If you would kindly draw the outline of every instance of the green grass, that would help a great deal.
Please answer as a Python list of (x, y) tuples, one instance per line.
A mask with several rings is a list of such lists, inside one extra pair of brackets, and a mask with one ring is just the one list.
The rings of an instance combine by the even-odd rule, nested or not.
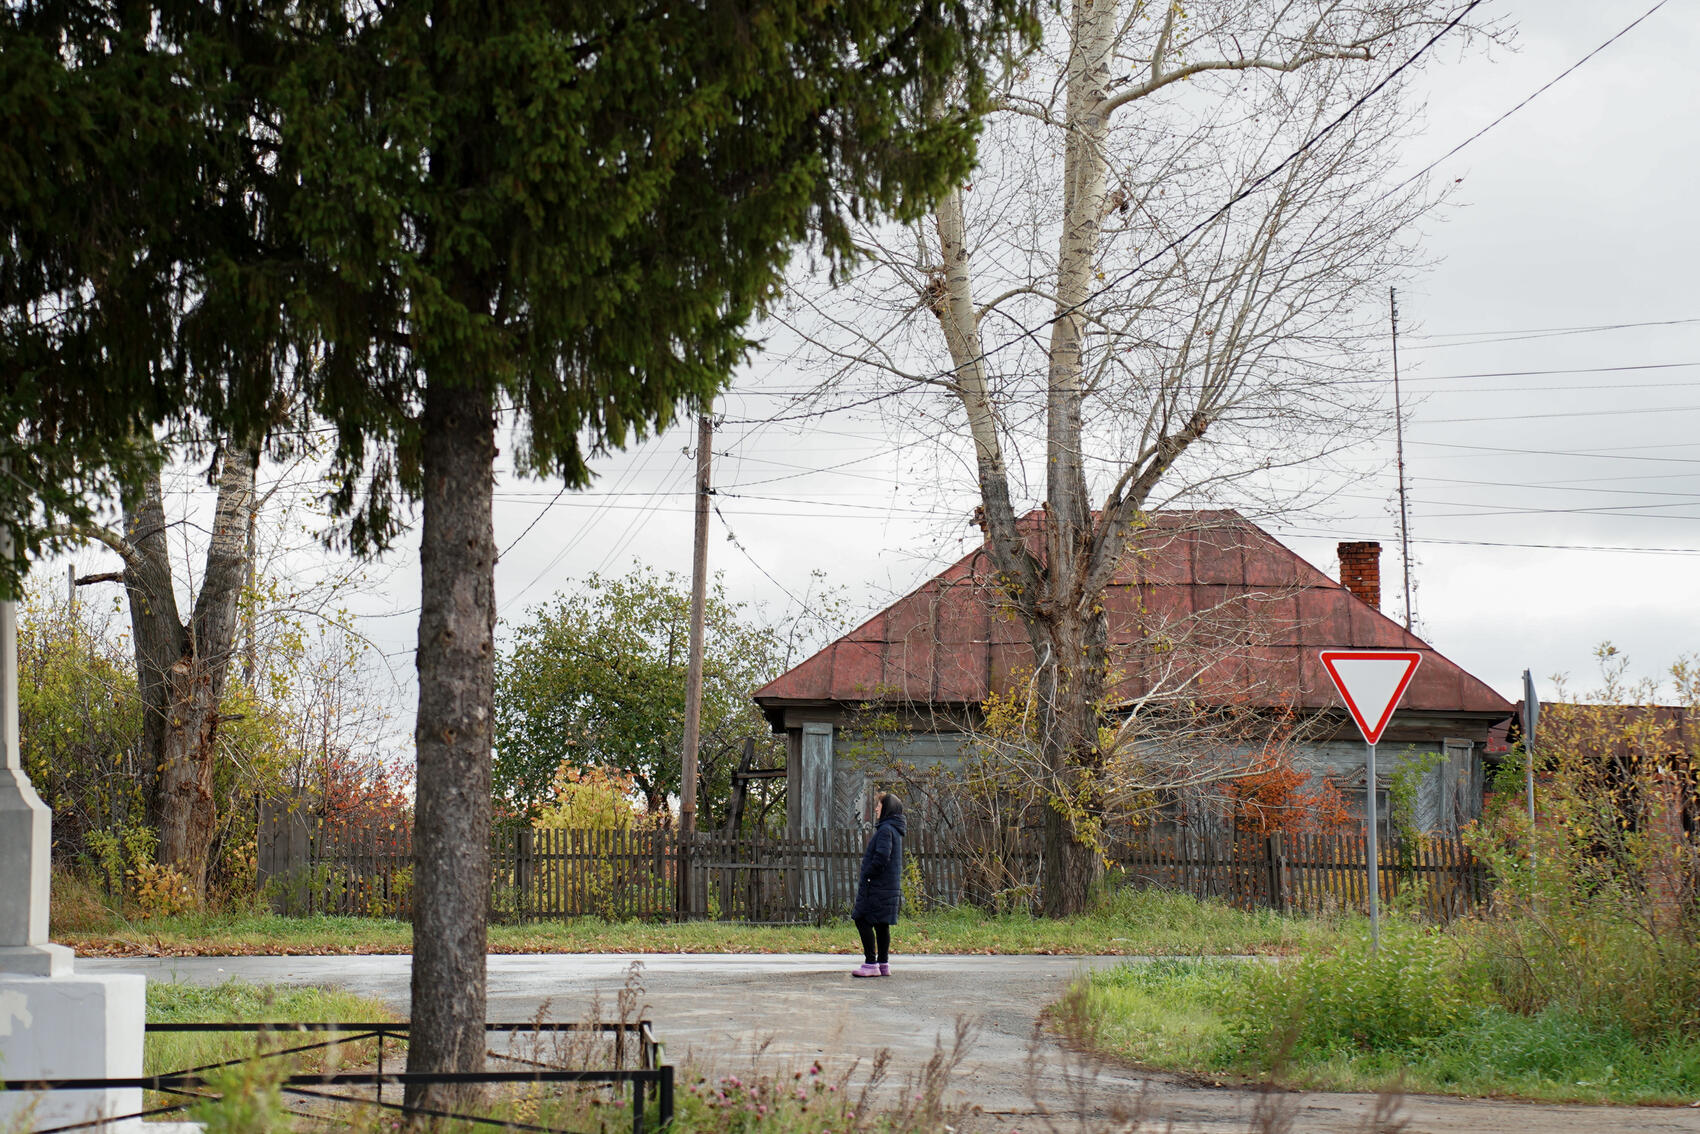
[(1394, 927), (1380, 960), (1370, 960), (1359, 944), (1332, 956), (1281, 960), (1179, 959), (1127, 964), (1082, 978), (1072, 992), (1084, 999), (1090, 1045), (1138, 1065), (1238, 1079), (1269, 1078), (1302, 1089), (1364, 1091), (1398, 1088), (1410, 1092), (1513, 1097), (1558, 1102), (1670, 1104), (1700, 1100), (1700, 1038), (1678, 1035), (1639, 1039), (1625, 1028), (1605, 1026), (1555, 1008), (1521, 1016), (1430, 975), (1433, 957), (1446, 948), (1445, 935)]
[[(1120, 892), (1100, 904), (1094, 913), (1056, 921), (1022, 914), (990, 915), (971, 909), (938, 910), (903, 919), (893, 934), (893, 948), (903, 953), (1106, 954), (1138, 955), (1263, 954), (1334, 948), (1351, 922), (1243, 911), (1177, 894), (1149, 890)], [(297, 918), (251, 913), (200, 913), (144, 920), (80, 916), (74, 924), (55, 923), (55, 938), (88, 955), (203, 955), (405, 953), (411, 948), (410, 924), (397, 920), (323, 916)], [(588, 917), (569, 921), (490, 926), (489, 946), (494, 953), (602, 952), (855, 953), (859, 949), (852, 928), (842, 919), (822, 926), (746, 926), (727, 923), (608, 922)]]
[[(396, 1020), (397, 1016), (377, 1000), (340, 990), (314, 987), (260, 986), (234, 980), (210, 987), (150, 980), (146, 992), (148, 1022), (278, 1022), (301, 1021), (367, 1022)], [(261, 1036), (250, 1033), (153, 1033), (148, 1036), (144, 1050), (144, 1074), (161, 1074), (240, 1058), (285, 1047), (314, 1043), (329, 1036), (273, 1035)], [(357, 1065), (373, 1057), (375, 1040), (339, 1046), (331, 1060), (345, 1066)], [(326, 1054), (323, 1050), (293, 1058), (298, 1070), (315, 1071), (326, 1066)]]
[(1173, 958), (1118, 966), (1084, 983), (1096, 1047), (1141, 1065), (1179, 1069), (1216, 1070), (1216, 1051), (1228, 1023), (1220, 1008), (1238, 981), (1238, 969), (1247, 962), (1224, 959)]

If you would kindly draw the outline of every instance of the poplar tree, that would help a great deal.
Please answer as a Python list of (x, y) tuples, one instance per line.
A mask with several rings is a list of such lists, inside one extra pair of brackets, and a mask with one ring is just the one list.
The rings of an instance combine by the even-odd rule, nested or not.
[[(1109, 585), (1154, 552), (1130, 554), (1155, 510), (1180, 503), (1285, 510), (1304, 489), (1280, 473), (1328, 455), (1385, 412), (1375, 405), (1384, 288), (1412, 264), (1415, 226), (1436, 199), (1426, 187), (1390, 177), (1411, 114), (1405, 75), (1441, 36), (1448, 46), (1471, 35), (1468, 0), (1217, 0), (1156, 4), (1135, 0), (1071, 0), (1048, 13), (1044, 48), (1009, 73), (988, 126), (985, 163), (920, 225), (868, 229), (871, 269), (813, 302), (801, 296), (792, 325), (805, 342), (796, 362), (825, 378), (879, 383), (914, 427), (970, 469), (1000, 603), (1023, 625), (1031, 649), (1039, 781), (1044, 788), (1042, 907), (1054, 916), (1083, 912), (1104, 863), (1103, 833), (1111, 802), (1195, 785), (1206, 763), (1191, 733), (1199, 706), (1220, 702), (1210, 688), (1282, 628), (1270, 616), (1218, 613), (1110, 612)], [(1127, 647), (1113, 642), (1111, 617), (1138, 617), (1146, 629)]]

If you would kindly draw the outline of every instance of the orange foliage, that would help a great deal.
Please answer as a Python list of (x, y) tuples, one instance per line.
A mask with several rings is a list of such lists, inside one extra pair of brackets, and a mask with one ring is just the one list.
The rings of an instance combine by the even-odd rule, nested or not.
[(312, 770), (317, 781), (320, 814), (326, 822), (340, 830), (375, 828), (403, 832), (410, 830), (413, 808), (411, 770), (377, 759), (360, 759), (345, 753), (334, 753), (315, 761)]
[(1236, 831), (1242, 836), (1261, 837), (1279, 833), (1288, 834), (1320, 833), (1347, 827), (1353, 822), (1344, 797), (1331, 782), (1324, 781), (1320, 789), (1313, 792), (1304, 790), (1310, 778), (1309, 774), (1294, 768), (1287, 752), (1277, 750), (1263, 752), (1253, 761), (1250, 771), (1227, 784), (1226, 795), (1233, 801)]

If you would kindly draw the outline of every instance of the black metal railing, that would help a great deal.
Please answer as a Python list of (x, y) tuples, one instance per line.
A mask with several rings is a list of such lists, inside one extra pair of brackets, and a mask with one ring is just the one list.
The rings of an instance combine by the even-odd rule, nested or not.
[[(64, 1134), (182, 1110), (207, 1097), (208, 1073), (261, 1058), (278, 1058), (366, 1040), (377, 1040), (377, 1071), (290, 1074), (278, 1083), (283, 1092), (306, 1099), (370, 1106), (425, 1117), (449, 1118), (510, 1130), (573, 1134), (556, 1128), (458, 1111), (452, 1112), (383, 1100), (383, 1088), (414, 1085), (484, 1085), (522, 1083), (562, 1083), (631, 1084), (632, 1134), (644, 1134), (649, 1088), (654, 1087), (659, 1130), (666, 1131), (674, 1116), (674, 1068), (661, 1062), (664, 1050), (647, 1019), (631, 1023), (489, 1022), (486, 1033), (535, 1034), (594, 1031), (613, 1035), (615, 1070), (566, 1070), (510, 1053), (486, 1052), (493, 1059), (534, 1065), (524, 1070), (447, 1073), (385, 1072), (384, 1041), (406, 1039), (408, 1023), (254, 1022), (148, 1023), (147, 1033), (240, 1032), (259, 1034), (334, 1033), (336, 1038), (297, 1045), (153, 1076), (0, 1081), (0, 1091), (46, 1092), (138, 1089), (188, 1097), (185, 1102), (48, 1128), (36, 1134)], [(323, 1087), (373, 1087), (373, 1098), (326, 1092)], [(628, 1037), (636, 1041), (637, 1067), (624, 1068)]]

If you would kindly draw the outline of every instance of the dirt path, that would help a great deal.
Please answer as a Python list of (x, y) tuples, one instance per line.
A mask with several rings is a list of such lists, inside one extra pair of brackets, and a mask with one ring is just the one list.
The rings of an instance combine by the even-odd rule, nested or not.
[[(491, 956), (489, 963), (489, 1017), (504, 1020), (532, 1019), (546, 1003), (553, 1019), (581, 1019), (597, 997), (608, 1015), (633, 959), (642, 961), (643, 997), (672, 1063), (690, 1063), (724, 1074), (748, 1070), (758, 1049), (764, 1069), (784, 1068), (821, 1058), (838, 1067), (855, 1057), (866, 1067), (881, 1048), (891, 1052), (890, 1091), (921, 1071), (938, 1043), (950, 1044), (960, 1019), (973, 1024), (974, 1038), (951, 1081), (951, 1098), (982, 1108), (971, 1127), (992, 1131), (1071, 1130), (1108, 1123), (1118, 1111), (1138, 1111), (1149, 1130), (1191, 1134), (1241, 1134), (1252, 1129), (1256, 1109), (1273, 1101), (1291, 1116), (1293, 1134), (1361, 1131), (1377, 1108), (1376, 1096), (1361, 1094), (1281, 1094), (1270, 1100), (1253, 1091), (1193, 1083), (1177, 1077), (1104, 1067), (1093, 1072), (1033, 1028), (1038, 1014), (1082, 969), (1119, 963), (1126, 958), (1022, 956), (900, 956), (891, 979), (852, 980), (847, 958), (818, 955), (580, 955)], [(1410, 1096), (1400, 1100), (1397, 1116), (1408, 1134), (1592, 1134), (1623, 1131), (1700, 1133), (1700, 1109), (1583, 1107)], [(92, 970), (138, 971), (153, 979), (213, 984), (233, 976), (255, 983), (332, 984), (382, 999), (404, 1014), (408, 1006), (410, 962), (406, 956), (84, 959), (77, 963)]]

